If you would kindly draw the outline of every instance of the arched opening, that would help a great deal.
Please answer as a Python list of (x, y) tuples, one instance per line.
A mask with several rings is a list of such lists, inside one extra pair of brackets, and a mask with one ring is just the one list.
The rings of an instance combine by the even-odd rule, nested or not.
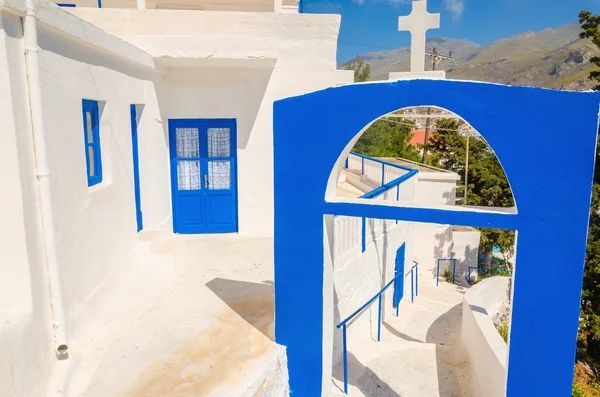
[[(513, 229), (519, 232), (518, 257), (520, 265), (513, 289), (507, 395), (566, 395), (571, 391), (586, 235), (597, 130), (598, 99), (593, 95), (457, 81), (409, 80), (389, 83), (350, 85), (275, 102), (274, 108), (275, 222), (275, 281), (276, 341), (287, 346), (290, 386), (298, 396), (328, 395), (331, 390), (331, 369), (333, 337), (333, 272), (331, 248), (334, 216), (340, 216)], [(330, 172), (340, 167), (357, 140), (357, 132), (383, 114), (412, 105), (437, 105), (463, 115), (473, 127), (482, 132), (501, 160), (519, 205), (519, 213), (514, 209), (480, 209), (462, 206), (433, 206), (427, 208), (399, 203), (336, 197), (337, 173)], [(564, 152), (561, 134), (567, 130), (578, 130), (579, 136), (578, 155), (549, 172), (547, 163), (539, 158), (559, 158)], [(540, 242), (552, 250), (544, 259), (544, 272), (538, 267)], [(547, 319), (561, 318), (561, 326), (547, 333)], [(522, 129), (502, 127), (502, 119), (512, 126), (529, 126), (527, 139), (522, 139)], [(316, 142), (309, 156), (299, 149), (307, 142)], [(547, 114), (553, 114), (554, 129), (546, 129)], [(534, 367), (530, 361), (532, 355), (539, 358)], [(536, 335), (536, 344), (531, 344), (531, 335)], [(555, 191), (560, 180), (560, 195)], [(564, 264), (572, 264), (567, 271)]]
[[(397, 396), (406, 394), (441, 395), (450, 393), (466, 396), (476, 395), (473, 367), (482, 363), (469, 361), (469, 351), (500, 350), (504, 355), (494, 376), (498, 393), (506, 393), (507, 359), (513, 272), (515, 268), (516, 230), (473, 227), (466, 222), (457, 224), (379, 219), (364, 217), (335, 216), (330, 219), (329, 246), (324, 255), (331, 255), (334, 328), (332, 362), (333, 382), (339, 389), (352, 395), (374, 395)], [(516, 205), (509, 181), (498, 157), (482, 135), (458, 114), (439, 107), (421, 106), (403, 108), (386, 114), (371, 122), (355, 135), (342, 154), (331, 172), (326, 198), (331, 202), (363, 202), (394, 206), (445, 209), (467, 208), (473, 211), (495, 210), (516, 213)], [(418, 374), (411, 371), (414, 367), (422, 368)], [(480, 312), (472, 312), (475, 306), (481, 308)], [(480, 327), (482, 322), (493, 327)]]

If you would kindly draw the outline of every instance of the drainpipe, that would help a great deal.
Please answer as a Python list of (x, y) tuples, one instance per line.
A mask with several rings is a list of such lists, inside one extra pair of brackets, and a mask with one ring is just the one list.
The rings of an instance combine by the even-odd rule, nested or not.
[(146, 0), (137, 0), (137, 7), (139, 10), (143, 10), (147, 9), (147, 7)]
[(27, 11), (24, 18), (23, 29), (24, 42), (31, 125), (32, 128), (37, 172), (38, 190), (41, 212), (41, 217), (43, 232), (46, 264), (48, 272), (51, 307), (54, 325), (55, 351), (59, 360), (68, 358), (68, 349), (62, 293), (56, 248), (54, 217), (51, 199), (51, 180), (48, 168), (46, 138), (43, 116), (42, 99), (38, 53), (38, 35), (34, 0), (26, 0)]

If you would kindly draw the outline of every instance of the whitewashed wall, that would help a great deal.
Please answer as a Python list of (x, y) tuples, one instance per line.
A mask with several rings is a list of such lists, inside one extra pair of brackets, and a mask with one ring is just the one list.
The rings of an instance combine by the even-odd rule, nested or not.
[[(151, 54), (108, 34), (51, 3), (35, 1), (39, 21), (39, 57), (44, 125), (47, 137), (59, 270), (63, 289), (67, 334), (72, 345), (68, 365), (76, 365), (79, 353), (94, 334), (93, 320), (112, 297), (114, 289), (136, 280), (129, 275), (133, 265), (162, 262), (152, 255), (136, 230), (129, 104), (140, 105), (139, 148), (144, 232), (172, 232), (167, 121), (169, 117), (236, 117), (239, 123), (240, 233), (273, 235), (272, 105), (274, 100), (335, 85), (335, 58), (339, 16), (263, 16), (252, 14), (187, 12), (165, 15), (142, 25), (161, 37), (161, 25), (177, 26), (186, 38), (171, 36), (163, 49), (172, 49), (178, 60), (163, 59), (157, 68)], [(1, 299), (0, 314), (0, 346), (5, 354), (0, 365), (0, 395), (39, 396), (45, 392), (54, 358), (46, 274), (31, 132), (20, 16), (24, 13), (23, 1), (0, 2), (0, 93), (0, 114), (2, 179), (7, 189), (1, 210), (0, 241)], [(100, 134), (104, 182), (89, 189), (87, 184), (81, 100), (85, 98), (100, 101)], [(220, 18), (225, 20), (220, 30), (198, 28)], [(216, 62), (198, 54), (208, 54), (215, 50), (226, 50)], [(141, 41), (165, 45), (165, 40), (147, 37)], [(232, 37), (231, 26), (238, 23), (240, 37)], [(9, 14), (3, 11), (2, 6), (16, 7)], [(226, 49), (232, 45), (245, 54)], [(198, 63), (198, 56), (206, 58)]]
[[(149, 72), (72, 39), (52, 29), (40, 26), (38, 41), (41, 49), (39, 56), (49, 168), (52, 175), (52, 201), (56, 229), (57, 253), (67, 317), (66, 325), (72, 339), (80, 337), (99, 309), (110, 297), (110, 292), (118, 281), (124, 281), (125, 276), (138, 259), (139, 244), (136, 227), (131, 136), (130, 104), (145, 104), (144, 83), (153, 77)], [(87, 182), (81, 105), (82, 98), (100, 100), (100, 139), (102, 158), (103, 182), (89, 189)], [(152, 220), (169, 217), (168, 195), (163, 194), (161, 205), (142, 199), (142, 209), (149, 217), (145, 227), (153, 228)], [(169, 189), (165, 179), (168, 174), (168, 164), (164, 155), (151, 160), (152, 168), (141, 168), (141, 174), (163, 180), (164, 188)], [(148, 129), (146, 122), (146, 129), (140, 131), (140, 136), (163, 135), (160, 124)], [(145, 109), (141, 118), (158, 118), (157, 114), (151, 114), (151, 109)], [(145, 159), (154, 153), (142, 152), (139, 157)]]
[[(468, 285), (467, 281), (468, 277), (468, 267), (477, 267), (478, 263), (480, 237), (480, 233), (478, 230), (471, 227), (466, 227), (454, 226), (452, 236), (453, 243), (452, 246), (452, 257), (457, 259), (456, 274), (456, 280), (466, 286)], [(477, 275), (477, 269), (472, 269), (471, 276), (472, 279), (476, 279)]]
[[(419, 272), (429, 277), (435, 277), (437, 272), (437, 259), (442, 258), (450, 258), (452, 250), (452, 225), (433, 224), (417, 223), (415, 229), (415, 255), (419, 261)], [(456, 181), (461, 178), (456, 174), (449, 172), (418, 172), (418, 178), (416, 200), (418, 204), (424, 206), (451, 205), (455, 205), (456, 189)], [(440, 274), (444, 274), (444, 269), (440, 268)]]
[(148, 12), (135, 10), (82, 8), (69, 11), (87, 20), (149, 52), (166, 71), (164, 82), (156, 86), (159, 94), (160, 117), (165, 125), (169, 117), (239, 117), (240, 126), (238, 146), (239, 198), (239, 230), (241, 234), (273, 235), (273, 174), (272, 109), (273, 101), (337, 85), (336, 53), (340, 16), (334, 15), (215, 12), (168, 10)]
[(30, 149), (33, 145), (28, 111), (27, 82), (25, 67), (22, 25), (21, 18), (0, 9), (0, 94), (0, 175), (3, 186), (0, 210), (0, 294), (0, 348), (2, 355), (0, 362), (0, 396), (36, 397), (45, 395), (53, 359), (50, 320), (50, 309), (43, 247), (41, 243), (41, 225), (39, 215), (39, 199), (35, 171), (35, 160)]
[[(333, 271), (334, 296), (334, 328), (333, 361), (335, 366), (342, 358), (342, 331), (335, 326), (359, 308), (384, 287), (395, 275), (395, 263), (396, 253), (402, 244), (406, 243), (404, 272), (405, 276), (405, 290), (404, 297), (410, 299), (410, 272), (413, 257), (414, 225), (408, 222), (401, 222), (396, 225), (395, 221), (388, 222), (387, 227), (378, 227), (378, 223), (383, 226), (383, 222), (376, 220), (367, 220), (367, 235), (374, 235), (375, 239), (370, 239), (364, 253), (362, 253), (362, 246), (359, 232), (358, 243), (343, 255), (339, 255), (338, 246), (346, 243), (347, 229), (342, 229), (341, 234), (336, 226), (334, 234), (334, 250)], [(350, 351), (353, 343), (359, 343), (363, 340), (377, 337), (377, 327), (378, 305), (376, 300), (371, 306), (355, 319), (347, 329), (348, 344)], [(393, 293), (394, 289), (392, 285), (385, 293), (382, 308), (382, 321), (387, 316), (392, 315)], [(358, 224), (360, 233), (361, 218), (336, 217), (336, 225), (345, 224), (353, 225)], [(351, 240), (356, 240), (354, 232)]]

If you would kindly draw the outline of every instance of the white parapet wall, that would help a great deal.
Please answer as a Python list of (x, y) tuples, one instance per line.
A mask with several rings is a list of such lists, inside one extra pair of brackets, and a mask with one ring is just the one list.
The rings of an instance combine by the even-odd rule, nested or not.
[(511, 278), (505, 277), (491, 277), (480, 282), (468, 290), (464, 295), (461, 339), (467, 352), (474, 372), (476, 397), (506, 397), (508, 347), (494, 326), (493, 318), (508, 299)]

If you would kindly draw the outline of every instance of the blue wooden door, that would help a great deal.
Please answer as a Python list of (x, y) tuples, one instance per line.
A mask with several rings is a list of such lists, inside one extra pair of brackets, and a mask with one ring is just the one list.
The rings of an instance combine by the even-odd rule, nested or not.
[(130, 107), (130, 111), (132, 134), (133, 169), (134, 175), (134, 189), (136, 209), (137, 231), (141, 231), (143, 227), (143, 223), (141, 207), (140, 182), (139, 171), (138, 137), (137, 118), (136, 106), (132, 104)]
[[(398, 309), (400, 301), (403, 297), (404, 289), (404, 277), (402, 276), (397, 278), (394, 284), (394, 290), (393, 307)], [(405, 245), (404, 242), (398, 250), (397, 250), (395, 262), (395, 277), (399, 274), (404, 274), (405, 254)]]
[(218, 233), (237, 232), (237, 206), (236, 121), (229, 119), (186, 119), (186, 120), (169, 120), (173, 216), (174, 232), (185, 234)]

